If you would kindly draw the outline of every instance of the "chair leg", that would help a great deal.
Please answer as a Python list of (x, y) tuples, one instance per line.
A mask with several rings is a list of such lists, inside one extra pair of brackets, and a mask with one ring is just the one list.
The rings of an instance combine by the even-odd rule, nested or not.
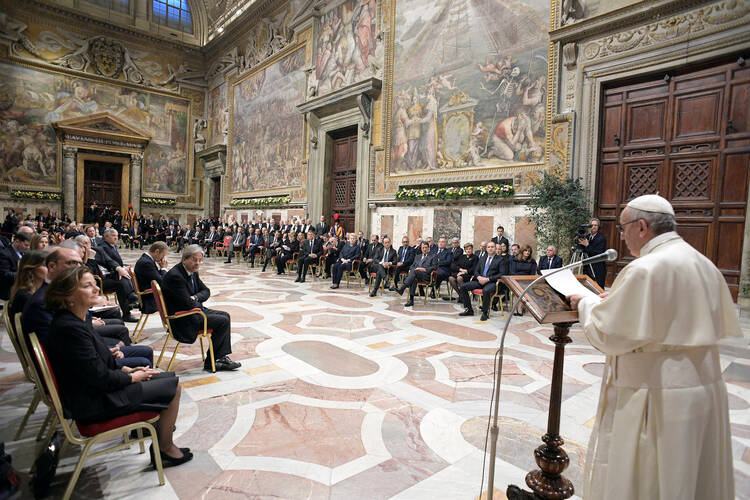
[(165, 484), (163, 469), (158, 439), (155, 429), (153, 425), (149, 423), (144, 423), (144, 427), (146, 427), (150, 434), (154, 451), (155, 464), (158, 475), (159, 482), (160, 486)]
[(134, 330), (134, 334), (135, 338), (134, 343), (138, 343), (145, 327), (146, 322), (150, 314), (141, 314)]
[(203, 336), (200, 336), (199, 340), (201, 351), (201, 357), (204, 362), (205, 360), (205, 356), (203, 344)]
[(31, 414), (35, 412), (41, 399), (41, 396), (38, 390), (35, 388), (34, 394), (31, 402), (24, 417), (19, 425), (16, 435), (14, 437), (14, 441), (19, 439), (24, 429)]
[[(56, 414), (53, 409), (49, 409), (49, 413), (51, 418), (48, 424), (47, 431), (45, 438), (44, 443), (49, 443), (54, 433), (57, 429), (59, 422)], [(65, 441), (63, 438), (63, 444)]]
[(71, 496), (74, 489), (76, 483), (79, 477), (84, 463), (89, 451), (95, 440), (93, 439), (88, 441), (87, 441), (82, 450), (81, 455), (78, 461), (69, 482), (62, 500), (68, 500)]
[(140, 453), (145, 453), (145, 449), (143, 440), (143, 432), (141, 427), (138, 427), (136, 431), (137, 433), (137, 437), (139, 441), (140, 451)]
[(166, 348), (168, 342), (171, 337), (171, 333), (168, 333), (167, 337), (166, 338), (160, 354), (156, 364), (157, 369), (159, 367)]
[(179, 341), (175, 347), (172, 357), (168, 366), (167, 371), (172, 371), (172, 368), (180, 345)]
[(208, 334), (209, 352), (211, 357), (212, 373), (216, 373), (215, 362), (215, 357), (213, 345), (211, 336), (209, 335)]
[(56, 417), (54, 412), (50, 409), (41, 426), (39, 430), (35, 439), (37, 441), (41, 441), (46, 429), (48, 431), (48, 437), (51, 437), (51, 435), (54, 431), (53, 421), (56, 422)]

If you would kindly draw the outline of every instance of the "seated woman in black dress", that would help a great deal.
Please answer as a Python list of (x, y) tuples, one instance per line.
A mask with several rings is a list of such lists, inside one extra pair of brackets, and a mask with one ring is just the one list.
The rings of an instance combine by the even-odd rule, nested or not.
[[(537, 264), (533, 257), (533, 249), (528, 245), (526, 245), (521, 248), (519, 255), (514, 263), (514, 272), (511, 274), (520, 275), (537, 275)], [(519, 305), (519, 310), (515, 312), (515, 315), (523, 315), (520, 303)]]
[(161, 456), (165, 467), (182, 464), (192, 459), (193, 455), (188, 448), (178, 448), (173, 442), (172, 435), (178, 412), (181, 388), (173, 373), (163, 373), (147, 367), (118, 367), (110, 352), (86, 320), (86, 312), (98, 299), (99, 290), (93, 276), (87, 267), (81, 266), (65, 270), (47, 286), (45, 306), (55, 314), (45, 346), (60, 389), (60, 395), (66, 414), (75, 420), (83, 422), (97, 422), (140, 411), (154, 411), (160, 413), (160, 418), (156, 425)]
[(42, 285), (47, 277), (47, 268), (45, 262), (48, 252), (41, 250), (27, 251), (19, 262), (19, 266), (16, 275), (15, 281), (10, 293), (9, 310), (10, 317), (13, 321), (16, 314), (23, 311), (24, 306), (28, 300)]

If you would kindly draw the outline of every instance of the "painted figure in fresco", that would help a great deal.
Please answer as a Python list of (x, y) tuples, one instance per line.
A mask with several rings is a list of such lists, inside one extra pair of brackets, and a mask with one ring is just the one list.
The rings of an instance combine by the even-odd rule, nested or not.
[(422, 119), (422, 131), (420, 139), (420, 155), (421, 165), (426, 165), (429, 170), (433, 170), (437, 168), (437, 162), (439, 153), (437, 148), (438, 140), (437, 120), (438, 110), (438, 101), (435, 95), (435, 86), (429, 86), (427, 92), (424, 109), (424, 115)]
[(518, 115), (509, 117), (500, 122), (495, 130), (489, 154), (490, 158), (494, 156), (504, 160), (511, 160), (516, 159), (516, 154), (524, 148), (528, 151), (527, 156), (537, 158), (541, 155), (541, 146), (536, 143), (531, 128), (531, 119), (525, 111), (521, 111)]
[(90, 95), (90, 91), (89, 84), (83, 80), (75, 80), (71, 83), (72, 93), (62, 91), (57, 94), (58, 105), (56, 109), (46, 114), (45, 122), (49, 123), (69, 118), (95, 113), (98, 109), (98, 104)]
[(374, 49), (375, 43), (375, 23), (376, 11), (375, 0), (362, 0), (362, 3), (356, 9), (353, 17), (358, 20), (356, 29), (358, 38), (361, 58), (362, 63), (365, 68), (369, 67), (369, 63), (368, 58)]
[(407, 127), (407, 131), (408, 147), (406, 155), (406, 162), (409, 170), (414, 170), (419, 168), (419, 147), (422, 131), (422, 125), (423, 109), (420, 103), (417, 89), (413, 88), (412, 105), (407, 109), (408, 118)]
[(394, 114), (394, 126), (392, 139), (393, 143), (393, 161), (399, 170), (405, 160), (405, 156), (408, 150), (407, 127), (409, 120), (409, 116), (407, 112), (407, 106), (409, 102), (409, 94), (405, 91), (396, 96), (396, 100), (397, 108)]
[(482, 151), (481, 146), (483, 143), (483, 137), (486, 137), (487, 130), (480, 120), (475, 125), (470, 137), (469, 145), (467, 149), (467, 153), (469, 158), (468, 162), (468, 166), (480, 166), (481, 160), (480, 156)]

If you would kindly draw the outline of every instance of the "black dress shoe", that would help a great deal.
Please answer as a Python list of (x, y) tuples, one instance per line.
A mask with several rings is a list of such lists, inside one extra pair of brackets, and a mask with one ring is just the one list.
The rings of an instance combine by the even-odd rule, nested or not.
[(228, 261), (224, 261), (224, 264), (228, 264), (231, 263), (231, 260), (226, 260)]
[[(216, 371), (233, 371), (239, 369), (242, 365), (238, 362), (233, 361), (227, 356), (217, 359), (215, 362)], [(210, 360), (204, 364), (204, 370), (211, 371)]]
[(376, 297), (377, 295), (377, 291), (374, 291), (369, 294), (369, 297)]
[(442, 297), (442, 300), (447, 301), (451, 301), (455, 300), (451, 297), (444, 297), (446, 296)]
[(305, 278), (303, 278), (298, 281), (301, 283), (305, 283)]
[(405, 287), (401, 287), (396, 290), (396, 291), (399, 295), (403, 295), (404, 291), (405, 291)]
[(129, 314), (127, 315), (122, 317), (122, 321), (127, 322), (133, 323), (137, 323), (139, 320), (140, 319), (133, 316), (131, 315), (133, 314)]
[(394, 286), (392, 286), (388, 289), (391, 291), (396, 292), (397, 290), (398, 289)]
[(339, 285), (338, 284), (334, 284), (329, 287), (332, 289), (338, 289), (339, 287)]
[(434, 291), (430, 292), (430, 298), (435, 299), (436, 297)]
[(412, 307), (414, 304), (413, 299), (410, 299), (406, 304), (405, 302), (404, 307)]
[(515, 312), (514, 315), (517, 316), (523, 316), (523, 313), (521, 312)]
[(460, 313), (459, 312), (459, 316), (472, 316), (474, 315), (474, 311), (468, 309), (464, 311)]
[(297, 283), (302, 281), (299, 277), (295, 279), (296, 284)]
[(480, 321), (487, 321), (489, 318), (488, 312), (484, 311), (483, 311), (481, 316)]
[[(162, 463), (162, 467), (166, 468), (175, 466), (180, 465), (189, 461), (193, 459), (193, 455), (189, 448), (180, 448), (180, 450), (184, 455), (180, 458), (174, 458), (160, 451), (159, 451)], [(153, 446), (152, 444), (149, 449), (151, 459), (151, 463), (155, 468), (155, 460)]]

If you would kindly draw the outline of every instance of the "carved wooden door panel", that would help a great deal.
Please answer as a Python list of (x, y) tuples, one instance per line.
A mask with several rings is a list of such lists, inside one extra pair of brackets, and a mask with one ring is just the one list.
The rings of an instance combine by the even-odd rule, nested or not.
[(356, 130), (353, 135), (333, 140), (331, 179), (331, 215), (338, 213), (345, 232), (354, 232), (354, 227), (356, 196), (357, 143)]
[(614, 86), (604, 90), (600, 129), (600, 159), (596, 197), (596, 215), (602, 222), (602, 230), (613, 248), (618, 248), (621, 257), (609, 271), (618, 271), (632, 259), (615, 228), (619, 214), (629, 200), (643, 194), (658, 193), (671, 201), (675, 209), (679, 232), (684, 239), (712, 260), (721, 270), (735, 298), (738, 293), (750, 164), (750, 67), (733, 62), (668, 76), (661, 74), (648, 81)]
[(100, 209), (107, 205), (112, 211), (120, 209), (121, 201), (122, 167), (120, 163), (112, 163), (92, 161), (87, 160), (84, 164), (84, 205), (87, 209), (92, 203), (96, 203)]

